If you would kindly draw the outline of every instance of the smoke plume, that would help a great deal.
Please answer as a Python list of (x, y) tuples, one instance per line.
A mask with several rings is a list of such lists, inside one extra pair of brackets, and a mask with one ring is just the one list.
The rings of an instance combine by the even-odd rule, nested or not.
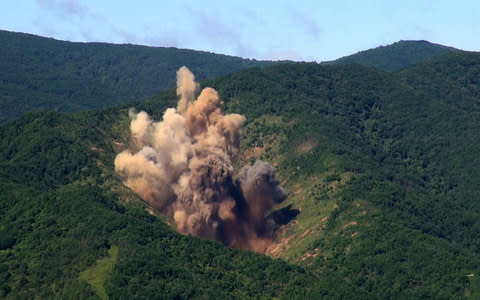
[(199, 87), (193, 75), (185, 66), (177, 71), (177, 94), (179, 98), (177, 109), (169, 108), (164, 112), (163, 120), (158, 122), (151, 120), (147, 113), (130, 111), (131, 122), (130, 131), (140, 149), (137, 153), (127, 150), (117, 155), (115, 162), (115, 169), (124, 179), (125, 184), (158, 210), (173, 218), (180, 232), (217, 240), (228, 246), (264, 252), (271, 242), (273, 237), (274, 221), (265, 217), (275, 203), (281, 202), (288, 196), (275, 178), (274, 168), (266, 162), (260, 161), (242, 168), (235, 178), (233, 162), (239, 152), (239, 144), (245, 117), (238, 114), (224, 114), (222, 110), (223, 103), (216, 90), (208, 87), (202, 90), (195, 100)]

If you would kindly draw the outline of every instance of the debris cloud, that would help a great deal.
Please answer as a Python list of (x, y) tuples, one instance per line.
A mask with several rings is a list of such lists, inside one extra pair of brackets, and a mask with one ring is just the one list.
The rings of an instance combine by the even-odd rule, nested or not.
[(239, 144), (245, 117), (238, 114), (224, 114), (222, 110), (223, 103), (215, 89), (208, 87), (202, 90), (195, 100), (199, 87), (194, 76), (186, 67), (181, 67), (177, 73), (177, 95), (179, 99), (177, 108), (168, 108), (159, 122), (152, 121), (147, 113), (130, 111), (131, 122), (130, 131), (140, 151), (135, 152), (127, 150), (117, 155), (115, 162), (115, 169), (124, 179), (125, 184), (158, 210), (174, 219), (177, 229), (183, 233), (218, 240), (228, 246), (264, 252), (273, 240), (274, 220), (266, 217), (272, 207), (286, 198), (287, 194), (275, 179), (274, 168), (266, 162), (258, 161), (241, 169), (235, 178), (233, 163), (239, 152)]

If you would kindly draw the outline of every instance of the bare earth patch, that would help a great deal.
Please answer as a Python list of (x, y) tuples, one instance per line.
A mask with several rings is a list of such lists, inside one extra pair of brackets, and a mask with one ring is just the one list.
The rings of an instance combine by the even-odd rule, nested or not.
[(319, 251), (318, 250), (320, 249), (316, 248), (311, 252), (307, 252), (301, 257), (301, 261), (304, 261), (309, 258), (314, 258), (318, 256)]
[(311, 138), (306, 140), (303, 143), (298, 146), (297, 151), (300, 153), (308, 153), (312, 151), (318, 144), (318, 140), (316, 139)]
[(344, 227), (341, 228), (345, 229), (347, 228), (358, 224), (357, 221), (350, 221), (350, 222), (342, 226)]

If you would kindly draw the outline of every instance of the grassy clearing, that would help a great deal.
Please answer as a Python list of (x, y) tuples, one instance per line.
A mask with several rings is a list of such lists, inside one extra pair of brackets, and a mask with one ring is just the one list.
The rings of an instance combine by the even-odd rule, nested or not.
[(108, 251), (109, 256), (98, 260), (96, 265), (86, 270), (80, 274), (79, 278), (89, 283), (94, 289), (98, 296), (102, 299), (108, 299), (108, 296), (104, 287), (104, 283), (107, 278), (113, 269), (117, 258), (118, 252), (118, 246), (112, 246)]

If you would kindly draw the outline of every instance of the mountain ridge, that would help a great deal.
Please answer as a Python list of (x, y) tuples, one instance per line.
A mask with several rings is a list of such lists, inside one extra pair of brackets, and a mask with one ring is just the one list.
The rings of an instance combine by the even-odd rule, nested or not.
[(275, 63), (271, 61), (260, 61), (194, 50), (160, 47), (152, 47), (122, 44), (68, 42), (27, 34), (0, 31), (0, 41), (3, 45), (0, 50), (0, 124), (17, 117), (26, 111), (37, 110), (55, 110), (71, 112), (88, 109), (97, 109), (150, 96), (166, 88), (175, 87), (175, 70), (187, 63), (196, 73), (199, 80), (210, 78), (251, 66), (262, 66)]
[(454, 51), (461, 51), (461, 50), (451, 47), (433, 43), (425, 40), (403, 40), (384, 46), (380, 46), (370, 49), (358, 52), (354, 54), (339, 58), (333, 61), (323, 62), (323, 64), (342, 64), (357, 63), (362, 65), (374, 67), (385, 71), (392, 72), (398, 71), (414, 64)]
[[(175, 83), (175, 72), (181, 65), (188, 65), (200, 81), (225, 74), (245, 68), (293, 62), (289, 61), (265, 61), (243, 58), (208, 52), (170, 47), (154, 47), (126, 44), (113, 44), (96, 42), (86, 43), (62, 41), (30, 34), (0, 30), (0, 40), (4, 46), (0, 49), (0, 124), (16, 118), (27, 111), (38, 110), (54, 110), (70, 112), (92, 109), (98, 109), (150, 96), (164, 89), (173, 87)], [(389, 71), (402, 69), (410, 65), (457, 49), (422, 41), (402, 41), (389, 45), (367, 50), (329, 62), (324, 62), (320, 64), (334, 64), (357, 63)]]

